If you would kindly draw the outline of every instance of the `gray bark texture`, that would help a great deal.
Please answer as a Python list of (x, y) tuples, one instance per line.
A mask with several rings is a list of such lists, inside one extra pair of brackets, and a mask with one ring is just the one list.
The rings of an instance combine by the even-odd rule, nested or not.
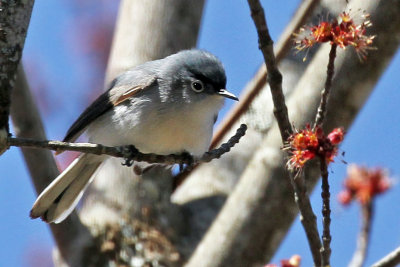
[[(10, 109), (10, 105), (11, 91), (14, 86), (17, 69), (19, 62), (21, 58), (32, 10), (34, 1), (1, 1), (0, 4), (0, 138), (6, 137), (9, 133), (9, 126), (8, 121)], [(0, 154), (4, 152), (4, 148), (0, 146)]]

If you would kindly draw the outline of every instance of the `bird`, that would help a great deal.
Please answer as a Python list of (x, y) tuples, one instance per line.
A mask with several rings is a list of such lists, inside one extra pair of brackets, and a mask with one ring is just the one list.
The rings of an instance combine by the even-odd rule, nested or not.
[[(102, 94), (88, 107), (83, 112), (68, 130), (63, 141), (72, 142), (85, 133), (89, 142), (111, 146), (132, 145), (142, 153), (152, 153), (163, 155), (185, 153), (195, 156), (201, 155), (208, 150), (211, 141), (214, 124), (226, 98), (238, 101), (237, 97), (226, 89), (226, 76), (224, 68), (220, 60), (210, 52), (195, 49), (181, 51), (161, 59), (147, 62), (127, 70), (112, 81), (107, 91)], [(72, 212), (100, 165), (106, 160), (108, 156), (82, 153), (60, 174), (43, 190), (34, 203), (30, 213), (31, 218), (40, 218), (49, 223), (60, 223)]]

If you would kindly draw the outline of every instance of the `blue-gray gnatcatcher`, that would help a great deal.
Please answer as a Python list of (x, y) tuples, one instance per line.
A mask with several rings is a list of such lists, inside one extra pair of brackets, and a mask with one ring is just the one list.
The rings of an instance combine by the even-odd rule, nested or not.
[[(238, 100), (236, 96), (226, 90), (226, 77), (224, 69), (220, 61), (210, 53), (198, 50), (185, 50), (162, 59), (148, 62), (138, 66), (124, 73), (113, 81), (109, 89), (94, 101), (80, 116), (70, 128), (63, 141), (73, 142), (85, 131), (90, 142), (111, 146), (128, 145), (132, 144), (140, 151), (144, 153), (154, 153), (162, 155), (185, 152), (195, 155), (200, 155), (207, 151), (211, 140), (213, 125), (226, 97), (231, 99)], [(58, 223), (64, 220), (73, 210), (95, 172), (101, 164), (107, 157), (90, 154), (80, 154), (39, 196), (32, 207), (31, 214), (32, 218), (42, 217), (45, 221)]]

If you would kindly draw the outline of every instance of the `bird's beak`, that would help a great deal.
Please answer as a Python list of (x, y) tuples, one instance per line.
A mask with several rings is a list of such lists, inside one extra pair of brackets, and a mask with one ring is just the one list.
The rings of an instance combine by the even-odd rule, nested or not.
[(236, 97), (236, 96), (225, 89), (221, 89), (216, 93), (219, 95), (224, 97), (229, 98), (233, 100), (239, 101), (238, 97)]

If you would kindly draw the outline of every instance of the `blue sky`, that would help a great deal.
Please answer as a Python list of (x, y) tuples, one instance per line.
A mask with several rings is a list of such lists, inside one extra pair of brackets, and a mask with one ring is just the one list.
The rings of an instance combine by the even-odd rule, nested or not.
[[(61, 139), (69, 125), (79, 114), (83, 108), (83, 100), (75, 100), (84, 91), (85, 70), (90, 68), (86, 63), (70, 54), (71, 46), (66, 40), (65, 35), (73, 24), (75, 10), (66, 5), (67, 1), (36, 1), (24, 53), (24, 60), (32, 59), (38, 61), (42, 76), (46, 78), (51, 89), (44, 98), (50, 100), (50, 105), (57, 105), (57, 98), (66, 98), (62, 105), (46, 116), (44, 122), (49, 139)], [(42, 221), (29, 219), (28, 213), (36, 196), (19, 150), (12, 148), (0, 158), (0, 207), (3, 212), (3, 218), (0, 222), (2, 237), (0, 241), (0, 257), (3, 266), (33, 266), (32, 259), (39, 255), (44, 255), (49, 258), (42, 266), (51, 266), (51, 250), (53, 243), (48, 227)], [(398, 137), (400, 116), (397, 106), (400, 102), (399, 83), (400, 55), (398, 52), (346, 136), (342, 149), (346, 152), (345, 160), (350, 163), (354, 162), (371, 166), (385, 166), (391, 171), (396, 180), (400, 170), (397, 153), (400, 149)], [(258, 48), (256, 32), (250, 17), (247, 1), (207, 1), (198, 46), (216, 54), (224, 64), (227, 72), (229, 90), (238, 94), (262, 63), (262, 57)], [(400, 199), (399, 189), (397, 185), (377, 200), (373, 226), (370, 251), (367, 261), (367, 266), (400, 245), (400, 214), (396, 209)], [(332, 201), (332, 263), (336, 266), (345, 266), (351, 258), (355, 245), (360, 219), (359, 207), (354, 204), (347, 208), (341, 207), (333, 196)], [(276, 41), (293, 13), (299, 1), (263, 1), (272, 37)], [(294, 254), (300, 254), (304, 260), (302, 266), (311, 266), (312, 262), (306, 243), (305, 235), (297, 219), (274, 259), (276, 263), (282, 258), (287, 258)], [(346, 169), (346, 164), (338, 162), (331, 166), (331, 177), (332, 195), (336, 196), (340, 189)], [(319, 185), (312, 196), (313, 207), (321, 221), (319, 212), (321, 205)], [(230, 109), (228, 104), (223, 111)], [(77, 31), (81, 29), (71, 29)]]

